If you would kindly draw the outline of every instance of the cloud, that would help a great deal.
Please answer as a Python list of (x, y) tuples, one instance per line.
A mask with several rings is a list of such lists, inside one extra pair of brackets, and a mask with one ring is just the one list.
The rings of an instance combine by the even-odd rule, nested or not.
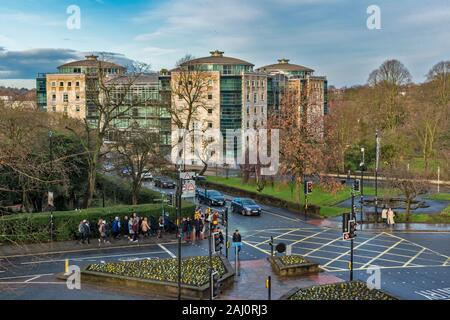
[[(34, 49), (18, 51), (7, 51), (4, 47), (0, 47), (0, 79), (31, 79), (35, 78), (37, 73), (56, 72), (58, 66), (71, 61), (84, 59), (84, 56), (91, 53), (100, 54), (100, 52), (82, 52), (70, 49)], [(105, 57), (107, 59), (122, 65), (127, 66), (131, 65), (133, 61), (122, 54), (107, 52), (101, 52)]]
[(142, 49), (142, 51), (148, 54), (155, 56), (164, 55), (174, 53), (178, 51), (177, 49), (171, 49), (155, 47), (146, 47)]

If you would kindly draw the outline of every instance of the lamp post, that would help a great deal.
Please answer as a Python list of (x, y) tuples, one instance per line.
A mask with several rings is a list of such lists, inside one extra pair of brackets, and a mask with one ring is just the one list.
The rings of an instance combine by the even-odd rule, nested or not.
[(361, 195), (360, 202), (360, 217), (361, 229), (362, 231), (363, 216), (364, 198), (364, 193), (363, 188), (364, 184), (363, 180), (364, 176), (365, 158), (365, 148), (361, 148), (362, 158), (361, 165), (360, 163), (361, 175), (361, 184), (360, 197)]
[[(49, 140), (49, 148), (50, 166), (50, 174), (54, 173), (53, 172), (53, 133), (51, 130), (48, 132)], [(53, 204), (55, 203), (52, 203), (51, 205), (50, 226), (50, 240), (53, 241)], [(48, 200), (50, 199), (50, 193), (51, 191), (49, 189), (48, 194)], [(54, 201), (54, 197), (52, 193), (52, 202)], [(48, 204), (50, 204), (49, 201), (48, 202)]]
[(380, 145), (380, 141), (378, 133), (378, 130), (376, 130), (376, 155), (375, 174), (375, 212), (376, 222), (379, 222), (378, 213), (378, 169), (379, 165)]

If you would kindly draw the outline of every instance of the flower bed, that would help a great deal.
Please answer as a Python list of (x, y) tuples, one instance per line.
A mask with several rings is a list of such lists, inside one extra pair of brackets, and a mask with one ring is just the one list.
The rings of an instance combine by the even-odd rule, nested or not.
[(289, 276), (316, 273), (321, 272), (318, 264), (309, 261), (301, 256), (295, 255), (286, 255), (284, 256), (277, 256), (269, 257), (268, 259), (276, 273), (281, 276)]
[(352, 281), (350, 282), (346, 282), (317, 286), (313, 286), (309, 288), (301, 289), (296, 288), (281, 298), (281, 299), (294, 300), (398, 300), (397, 298), (379, 290), (375, 289), (369, 289), (365, 283), (360, 281)]
[[(82, 281), (93, 282), (103, 286), (117, 288), (129, 287), (138, 290), (147, 294), (154, 294), (175, 297), (178, 295), (178, 262), (176, 258), (171, 258), (167, 259), (153, 259), (129, 262), (123, 262), (99, 264), (93, 264), (86, 267), (81, 273)], [(209, 273), (209, 256), (196, 256), (182, 259), (181, 297), (185, 298), (194, 299), (208, 299), (210, 290)], [(213, 267), (219, 274), (219, 281), (221, 288), (225, 288), (233, 284), (234, 280), (234, 272), (233, 268), (226, 258), (222, 256), (213, 256)], [(64, 279), (68, 277), (64, 274), (60, 274), (59, 278)]]
[[(157, 259), (143, 260), (135, 262), (125, 262), (98, 264), (89, 265), (85, 270), (88, 271), (98, 272), (140, 279), (154, 280), (172, 282), (178, 282), (178, 266), (177, 259), (173, 258), (167, 259)], [(181, 282), (188, 285), (197, 286), (208, 284), (209, 278), (209, 257), (205, 256), (188, 257), (182, 260), (182, 275)], [(227, 272), (221, 258), (216, 255), (213, 259), (213, 268), (218, 272), (221, 277)]]
[(300, 256), (294, 255), (286, 255), (288, 256), (283, 256), (279, 257), (280, 260), (283, 265), (288, 266), (292, 265), (309, 263), (309, 261)]

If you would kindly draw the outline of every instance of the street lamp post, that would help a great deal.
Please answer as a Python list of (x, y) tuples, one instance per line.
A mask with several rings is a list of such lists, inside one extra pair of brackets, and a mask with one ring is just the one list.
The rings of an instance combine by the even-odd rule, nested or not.
[[(50, 166), (50, 171), (52, 175), (53, 171), (53, 132), (50, 130), (48, 134), (49, 138), (49, 148)], [(50, 223), (50, 240), (53, 241), (53, 205), (52, 203), (50, 210), (51, 208)], [(48, 199), (50, 196), (50, 189), (48, 192)], [(54, 197), (52, 197), (52, 201), (54, 201)]]
[(361, 148), (362, 156), (362, 161), (360, 165), (361, 169), (361, 185), (360, 196), (361, 194), (360, 203), (360, 215), (361, 231), (362, 229), (363, 217), (364, 199), (364, 193), (363, 189), (364, 183), (363, 181), (364, 177), (365, 157), (365, 148)]
[(378, 169), (379, 165), (380, 141), (378, 133), (378, 130), (376, 130), (376, 155), (375, 174), (375, 212), (376, 222), (379, 222), (378, 213)]

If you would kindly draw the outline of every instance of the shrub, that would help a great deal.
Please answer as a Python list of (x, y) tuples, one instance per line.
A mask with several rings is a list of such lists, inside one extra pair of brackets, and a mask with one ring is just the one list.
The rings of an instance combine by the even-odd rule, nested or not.
[[(79, 211), (65, 211), (53, 212), (54, 234), (54, 240), (60, 241), (75, 239), (78, 233), (78, 225), (83, 219), (87, 219), (91, 224), (93, 236), (97, 235), (96, 223), (100, 217), (110, 222), (116, 215), (122, 218), (126, 215), (130, 216), (134, 211), (140, 216), (148, 217), (152, 216), (156, 218), (161, 215), (161, 204), (146, 204), (133, 206), (127, 205), (99, 208), (91, 208)], [(50, 212), (42, 213), (26, 213), (9, 216), (0, 217), (0, 242), (21, 242), (32, 243), (50, 241)], [(194, 205), (189, 203), (183, 203), (182, 216), (188, 216), (193, 214), (194, 210)], [(173, 222), (175, 219), (175, 208), (165, 208)]]

